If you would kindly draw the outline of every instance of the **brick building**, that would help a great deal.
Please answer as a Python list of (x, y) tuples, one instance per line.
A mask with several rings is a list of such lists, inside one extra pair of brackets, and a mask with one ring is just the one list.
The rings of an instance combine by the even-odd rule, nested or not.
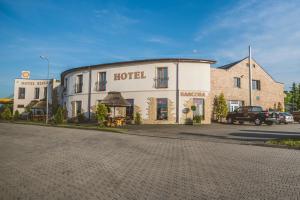
[[(227, 100), (229, 110), (232, 111), (238, 107), (242, 105), (249, 105), (249, 61), (248, 57), (240, 60), (217, 68), (211, 68), (211, 103), (215, 96), (223, 92), (226, 100)], [(257, 63), (253, 58), (251, 62), (252, 68), (252, 105), (256, 105), (261, 106), (265, 109), (273, 108), (275, 103), (277, 106), (279, 102), (284, 106), (284, 84), (277, 81), (273, 79), (271, 75), (266, 72), (261, 65)]]

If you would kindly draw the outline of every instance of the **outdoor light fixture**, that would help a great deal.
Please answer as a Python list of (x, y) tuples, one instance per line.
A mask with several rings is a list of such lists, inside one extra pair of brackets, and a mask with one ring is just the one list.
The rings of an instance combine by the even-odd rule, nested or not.
[(49, 106), (48, 107), (49, 101), (49, 83), (50, 85), (49, 74), (50, 64), (49, 59), (45, 56), (41, 56), (39, 57), (43, 60), (46, 60), (48, 64), (48, 68), (47, 77), (48, 81), (47, 90), (46, 107), (46, 125), (48, 122)]

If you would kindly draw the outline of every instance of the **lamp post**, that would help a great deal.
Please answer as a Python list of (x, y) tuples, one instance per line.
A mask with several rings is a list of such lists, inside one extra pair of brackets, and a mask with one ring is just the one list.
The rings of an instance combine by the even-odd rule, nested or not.
[(50, 63), (48, 58), (45, 56), (40, 56), (40, 58), (47, 61), (48, 65), (47, 79), (48, 79), (47, 89), (47, 93), (46, 96), (47, 94), (46, 103), (46, 124), (48, 123), (48, 119), (49, 109), (48, 105), (49, 103), (49, 87), (50, 83), (49, 76)]

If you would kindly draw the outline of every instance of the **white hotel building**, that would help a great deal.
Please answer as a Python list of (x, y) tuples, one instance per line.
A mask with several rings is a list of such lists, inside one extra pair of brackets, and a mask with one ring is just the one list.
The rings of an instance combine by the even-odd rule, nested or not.
[[(54, 100), (59, 102), (51, 106), (54, 108), (59, 104), (67, 109), (68, 118), (72, 119), (78, 116), (79, 113), (83, 113), (86, 119), (93, 120), (97, 104), (107, 96), (108, 92), (120, 92), (123, 97), (132, 105), (126, 108), (117, 108), (116, 113), (124, 116), (128, 119), (133, 119), (136, 112), (140, 112), (143, 124), (165, 124), (184, 123), (186, 118), (192, 118), (197, 115), (202, 116), (203, 120), (202, 123), (210, 123), (211, 121), (213, 98), (223, 92), (228, 103), (229, 110), (233, 110), (242, 105), (249, 105), (249, 88), (252, 87), (253, 93), (251, 98), (253, 99), (253, 105), (261, 106), (265, 109), (272, 108), (279, 104), (284, 105), (284, 84), (280, 83), (275, 80), (266, 72), (262, 66), (252, 59), (252, 85), (249, 87), (249, 61), (246, 57), (240, 60), (218, 68), (213, 68), (210, 66), (216, 62), (212, 60), (167, 58), (169, 59), (156, 59), (138, 60), (86, 66), (70, 69), (61, 73), (61, 82), (52, 79), (50, 86), (47, 80), (16, 79), (14, 93), (14, 111), (17, 110), (22, 113), (30, 102), (43, 101), (46, 96), (46, 88), (49, 87), (50, 106), (53, 104)], [(184, 113), (183, 110), (190, 109), (194, 105), (197, 109), (193, 112)]]
[[(96, 106), (110, 91), (120, 92), (123, 97), (130, 102), (132, 106), (126, 109), (126, 113), (127, 117), (132, 118), (135, 112), (140, 112), (143, 123), (147, 124), (180, 123), (184, 123), (186, 117), (192, 117), (192, 115), (199, 115), (203, 116), (203, 123), (210, 123), (211, 119), (210, 101), (211, 81), (211, 64), (216, 62), (212, 60), (194, 59), (170, 59), (153, 59), (111, 63), (80, 67), (71, 69), (63, 72), (61, 76), (62, 95), (61, 104), (67, 109), (69, 118), (77, 117), (78, 113), (83, 113), (87, 119), (92, 119), (95, 112)], [(196, 112), (183, 113), (184, 108), (190, 108), (192, 104), (196, 106)]]

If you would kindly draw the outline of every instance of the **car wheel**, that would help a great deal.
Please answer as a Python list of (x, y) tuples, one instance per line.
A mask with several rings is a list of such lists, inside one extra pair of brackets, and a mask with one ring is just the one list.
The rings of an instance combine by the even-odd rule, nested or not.
[(261, 125), (262, 123), (260, 119), (258, 118), (256, 118), (254, 122), (256, 126), (257, 125)]
[(227, 120), (228, 125), (229, 124), (233, 124), (233, 120), (230, 116)]
[(244, 124), (244, 121), (239, 121), (239, 124)]

